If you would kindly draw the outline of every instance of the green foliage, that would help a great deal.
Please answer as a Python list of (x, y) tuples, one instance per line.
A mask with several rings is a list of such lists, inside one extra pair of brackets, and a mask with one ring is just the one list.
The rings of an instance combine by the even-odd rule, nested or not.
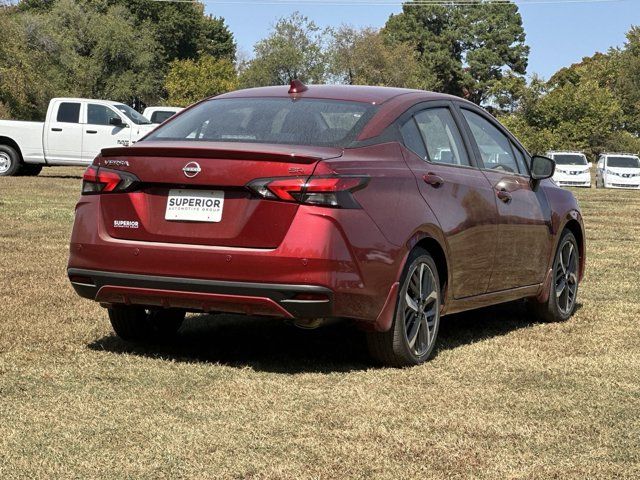
[(423, 82), (419, 74), (419, 65), (413, 47), (407, 43), (392, 44), (377, 31), (369, 28), (359, 30), (349, 26), (342, 26), (332, 33), (332, 39), (328, 52), (329, 65), (328, 70), (335, 81), (340, 83), (372, 85), (411, 88), (420, 88)]
[[(583, 150), (594, 157), (604, 151), (640, 151), (640, 143), (635, 126), (638, 119), (640, 104), (633, 101), (638, 92), (631, 87), (638, 77), (633, 77), (633, 64), (638, 58), (638, 52), (633, 52), (633, 44), (630, 40), (623, 50), (612, 50), (606, 54), (597, 54), (569, 67), (560, 70), (546, 83), (535, 78), (527, 88), (519, 92), (518, 107), (505, 113), (501, 119), (525, 144), (533, 153), (542, 153), (551, 149), (566, 149)], [(635, 28), (627, 38), (632, 38)]]
[(173, 105), (180, 106), (186, 106), (213, 95), (217, 95), (237, 88), (237, 76), (233, 63), (228, 59), (217, 59), (209, 55), (205, 55), (197, 60), (175, 60), (171, 65), (166, 80), (165, 87), (169, 95), (168, 101)]
[(402, 13), (389, 17), (383, 33), (395, 42), (405, 42), (414, 46), (419, 56), (423, 77), (428, 80), (426, 88), (463, 97), (480, 104), (490, 99), (492, 91), (503, 77), (505, 72), (522, 75), (526, 72), (529, 48), (525, 44), (525, 37), (521, 17), (515, 4), (495, 3), (477, 0), (478, 5), (414, 5), (410, 3), (404, 4)]
[(148, 104), (159, 102), (166, 97), (165, 78), (173, 59), (225, 58), (228, 64), (235, 59), (235, 43), (223, 20), (205, 15), (203, 4), (189, 3), (149, 2), (144, 0), (25, 0), (16, 6), (0, 9), (0, 103), (6, 116), (25, 119), (39, 119), (44, 115), (50, 98), (56, 96), (76, 96), (111, 99), (130, 103), (133, 98), (139, 98)]
[(327, 32), (322, 30), (313, 22), (298, 12), (294, 12), (290, 16), (279, 19), (268, 37), (256, 43), (254, 50), (255, 57), (242, 67), (240, 82), (243, 87), (253, 87), (269, 85), (284, 85), (297, 78), (306, 83), (322, 83), (325, 79), (326, 70), (325, 51), (326, 38)]

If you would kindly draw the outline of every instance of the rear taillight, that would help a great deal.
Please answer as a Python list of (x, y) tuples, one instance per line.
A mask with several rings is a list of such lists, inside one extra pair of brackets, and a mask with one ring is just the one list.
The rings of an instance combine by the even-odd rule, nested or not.
[(82, 194), (116, 193), (127, 192), (134, 189), (139, 180), (136, 176), (130, 173), (126, 172), (98, 167), (92, 165), (88, 167), (83, 176)]
[(317, 177), (290, 177), (259, 179), (251, 182), (246, 186), (259, 196), (266, 199), (278, 200), (336, 208), (361, 208), (353, 196), (353, 192), (364, 188), (369, 181), (369, 177), (355, 176), (319, 176)]

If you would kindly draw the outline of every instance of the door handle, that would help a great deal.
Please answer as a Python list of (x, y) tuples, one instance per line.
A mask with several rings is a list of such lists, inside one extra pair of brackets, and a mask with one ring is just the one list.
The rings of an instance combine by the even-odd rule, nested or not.
[(497, 196), (501, 201), (505, 203), (509, 203), (512, 199), (512, 197), (510, 193), (505, 190), (501, 190), (497, 191)]
[(434, 187), (435, 188), (439, 188), (444, 182), (443, 178), (435, 174), (431, 173), (426, 173), (428, 174), (423, 175), (423, 178), (424, 182)]
[(51, 128), (51, 131), (57, 132), (61, 132), (62, 130), (62, 128)]
[(95, 130), (87, 130), (86, 133), (91, 134), (97, 134), (97, 131)]

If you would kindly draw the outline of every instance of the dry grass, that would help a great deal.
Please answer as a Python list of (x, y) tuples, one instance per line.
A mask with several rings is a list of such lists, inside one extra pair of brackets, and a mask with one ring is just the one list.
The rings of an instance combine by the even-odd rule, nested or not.
[(589, 256), (588, 273), (580, 294), (580, 309), (570, 321), (560, 324), (534, 324), (519, 307), (503, 307), (447, 318), (443, 323), (437, 356), (425, 366), (403, 370), (371, 368), (359, 333), (343, 326), (312, 332), (297, 331), (274, 321), (236, 316), (190, 318), (175, 346), (136, 348), (113, 337), (103, 309), (74, 295), (65, 277), (68, 238), (79, 187), (80, 169), (48, 169), (40, 178), (0, 178), (0, 478), (417, 478), (636, 478), (640, 476), (640, 192), (577, 191), (586, 218)]

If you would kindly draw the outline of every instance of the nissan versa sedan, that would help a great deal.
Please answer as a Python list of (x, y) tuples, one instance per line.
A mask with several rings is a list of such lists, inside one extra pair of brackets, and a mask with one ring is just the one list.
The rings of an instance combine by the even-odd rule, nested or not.
[(85, 173), (71, 240), (68, 276), (78, 294), (106, 306), (115, 334), (128, 341), (152, 341), (176, 334), (187, 312), (231, 312), (280, 318), (309, 329), (337, 320), (351, 320), (366, 332), (372, 356), (388, 366), (411, 366), (427, 360), (435, 348), (441, 317), (453, 313), (525, 298), (542, 321), (562, 321), (572, 316), (585, 264), (585, 244), (582, 217), (574, 195), (551, 182), (555, 163), (546, 157), (530, 157), (519, 141), (484, 110), (457, 97), (415, 90), (359, 86), (307, 86), (296, 80), (291, 85), (236, 91), (205, 100), (176, 115), (133, 146), (104, 149)]

